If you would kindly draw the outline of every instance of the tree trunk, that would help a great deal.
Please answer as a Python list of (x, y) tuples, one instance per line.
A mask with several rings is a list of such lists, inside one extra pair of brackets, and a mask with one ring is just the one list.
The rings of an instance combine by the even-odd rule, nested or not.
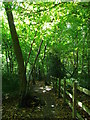
[[(35, 60), (33, 65), (32, 68), (31, 72), (29, 76), (29, 78), (31, 74), (32, 75), (34, 68), (35, 70), (35, 65), (36, 63), (41, 50), (41, 45), (42, 47), (43, 40), (42, 40), (39, 47)], [(30, 83), (30, 78), (29, 81)]]
[(7, 68), (7, 72), (9, 72), (8, 60), (8, 53), (6, 48), (6, 58)]
[(13, 73), (13, 62), (14, 62), (12, 58), (13, 57), (12, 54), (12, 49), (11, 52), (11, 73)]
[(59, 92), (58, 96), (60, 99), (61, 95), (60, 97), (61, 92), (60, 94), (61, 90), (61, 78), (59, 78)]
[(13, 15), (12, 12), (10, 2), (6, 2), (8, 3), (4, 3), (6, 12), (9, 25), (11, 35), (13, 44), (14, 50), (16, 57), (18, 65), (19, 72), (19, 76), (21, 81), (20, 86), (20, 92), (21, 98), (20, 96), (21, 100), (20, 98), (22, 104), (23, 98), (25, 96), (26, 92), (26, 82), (27, 84), (26, 79), (26, 74), (24, 65), (24, 61), (22, 53), (19, 42), (16, 30), (14, 23)]
[(78, 50), (79, 52), (78, 45), (78, 37), (77, 39), (77, 47), (76, 56), (77, 54), (76, 59), (76, 64), (77, 62), (76, 67), (76, 76), (78, 79)]
[(88, 19), (87, 26), (87, 44), (88, 48), (87, 53), (88, 51), (87, 59), (88, 63), (87, 61), (88, 71), (88, 80), (90, 77), (90, 41), (89, 37), (90, 25), (90, 19)]
[(82, 74), (83, 76), (84, 66), (84, 49), (85, 45), (84, 47), (85, 43), (85, 38), (83, 38), (83, 44), (82, 57)]
[(44, 62), (46, 54), (46, 51), (47, 45), (46, 43), (44, 50), (44, 55), (42, 61), (41, 72), (42, 70), (42, 77), (44, 80), (45, 75), (44, 74)]

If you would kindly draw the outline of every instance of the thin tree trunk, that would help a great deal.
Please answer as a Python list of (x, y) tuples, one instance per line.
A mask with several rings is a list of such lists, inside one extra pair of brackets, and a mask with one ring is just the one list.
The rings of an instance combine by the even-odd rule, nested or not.
[(11, 57), (12, 51), (9, 56), (10, 64), (10, 73), (12, 73), (12, 55)]
[(26, 62), (26, 67), (27, 65), (28, 64), (31, 53), (33, 44), (35, 42), (35, 38), (37, 31), (36, 31), (33, 41), (31, 45), (31, 47), (29, 53), (28, 58)]
[(7, 68), (7, 72), (9, 72), (9, 69), (8, 66), (9, 68), (8, 63), (8, 53), (6, 49), (6, 58)]
[(12, 50), (11, 52), (11, 73), (13, 73), (13, 61), (12, 56), (13, 58), (12, 54)]
[(44, 80), (45, 75), (44, 77), (44, 62), (46, 54), (46, 50), (47, 46), (46, 44), (44, 50), (44, 55), (42, 61), (41, 72), (42, 70), (42, 77)]
[(84, 63), (84, 47), (85, 41), (83, 37), (83, 45), (82, 56), (82, 73), (83, 75)]
[(78, 38), (77, 37), (78, 33), (77, 31), (75, 39), (77, 39), (77, 41), (75, 44), (75, 40), (74, 43), (74, 47), (75, 45), (76, 44), (77, 46), (76, 57), (75, 54), (75, 49), (74, 51), (75, 47), (73, 50), (74, 62), (74, 66), (73, 75), (74, 77), (78, 77)]
[(76, 75), (78, 79), (78, 37), (77, 39), (77, 47), (76, 56), (77, 54), (76, 61)]
[(47, 45), (45, 45), (44, 51), (44, 55), (42, 61), (42, 66), (45, 58)]
[(33, 71), (37, 60), (41, 50), (41, 45), (42, 47), (43, 39), (40, 44), (39, 49), (34, 62), (31, 73), (31, 75)]
[(90, 39), (89, 38), (90, 34), (89, 36), (90, 32), (89, 34), (90, 30), (90, 19), (88, 19), (87, 28), (87, 44), (88, 48), (87, 53), (88, 53), (87, 58), (88, 63), (87, 61), (88, 70), (88, 78), (90, 78)]
[(60, 94), (61, 90), (61, 78), (59, 78), (59, 92), (58, 96), (60, 99), (61, 95), (60, 97), (61, 92)]

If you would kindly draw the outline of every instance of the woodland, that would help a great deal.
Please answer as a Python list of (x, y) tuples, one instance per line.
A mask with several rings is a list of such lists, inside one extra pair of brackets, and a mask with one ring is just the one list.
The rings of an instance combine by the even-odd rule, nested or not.
[(90, 120), (90, 39), (89, 35), (90, 31), (90, 2), (44, 2), (29, 2), (27, 1), (23, 2), (19, 2), (13, 1), (15, 2), (2, 2), (2, 14), (3, 12), (2, 19), (2, 120), (34, 120), (38, 119), (38, 120), (42, 119), (46, 120), (50, 119), (51, 120), (70, 120), (74, 119), (81, 120)]

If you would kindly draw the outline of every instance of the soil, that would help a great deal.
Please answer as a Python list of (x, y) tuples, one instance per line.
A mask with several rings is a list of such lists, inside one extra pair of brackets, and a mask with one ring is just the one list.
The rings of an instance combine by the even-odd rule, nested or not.
[(72, 112), (68, 105), (63, 106), (63, 100), (62, 98), (58, 98), (58, 94), (54, 92), (53, 87), (51, 86), (45, 86), (44, 82), (40, 81), (38, 82), (37, 80), (36, 84), (31, 86), (31, 93), (36, 97), (39, 102), (40, 103), (36, 104), (37, 102), (33, 101), (32, 104), (32, 106), (27, 108), (19, 108), (18, 105), (18, 97), (16, 98), (17, 97), (10, 99), (12, 98), (8, 97), (6, 98), (8, 99), (4, 100), (2, 108), (3, 108), (3, 112), (2, 117), (3, 120), (30, 120), (34, 119), (33, 120), (37, 119), (41, 120), (39, 119), (49, 120), (47, 119), (54, 120), (56, 119), (61, 120), (72, 120)]

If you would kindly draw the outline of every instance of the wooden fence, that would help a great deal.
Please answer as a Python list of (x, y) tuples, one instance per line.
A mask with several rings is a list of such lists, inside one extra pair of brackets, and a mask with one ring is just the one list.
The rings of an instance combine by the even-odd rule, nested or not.
[[(80, 101), (78, 100), (77, 95), (77, 90), (78, 90), (83, 93), (89, 96), (90, 98), (90, 91), (87, 89), (79, 86), (75, 80), (72, 85), (70, 82), (68, 82), (64, 77), (63, 81), (58, 79), (58, 77), (56, 81), (56, 79), (55, 77), (56, 82), (58, 80), (59, 80), (59, 92), (61, 90), (64, 92), (60, 92), (60, 94), (63, 98), (63, 103), (66, 104), (67, 103), (72, 110), (72, 118), (74, 119), (79, 118), (80, 120), (84, 120), (82, 116), (83, 115), (79, 115), (81, 114), (77, 111), (77, 108), (78, 106), (90, 116), (90, 109)], [(67, 92), (67, 86), (70, 86), (71, 87), (73, 92), (72, 91), (72, 95), (68, 90)], [(66, 96), (68, 96), (71, 100), (72, 98), (72, 101), (68, 100)], [(54, 77), (50, 77), (53, 78), (54, 80)]]

